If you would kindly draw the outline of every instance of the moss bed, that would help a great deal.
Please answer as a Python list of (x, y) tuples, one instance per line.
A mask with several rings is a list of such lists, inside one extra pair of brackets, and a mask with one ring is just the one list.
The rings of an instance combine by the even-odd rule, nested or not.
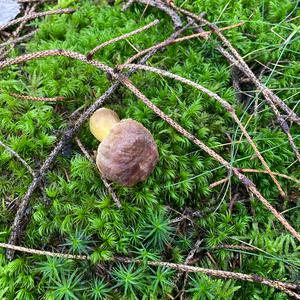
[[(295, 282), (299, 279), (300, 259), (299, 244), (266, 209), (259, 201), (251, 196), (234, 176), (227, 182), (214, 188), (209, 185), (228, 176), (227, 170), (158, 117), (129, 91), (122, 86), (106, 102), (104, 106), (115, 110), (121, 118), (131, 118), (140, 122), (151, 131), (158, 146), (160, 160), (149, 180), (129, 189), (115, 184), (111, 185), (122, 204), (122, 209), (117, 208), (101, 180), (97, 170), (82, 153), (74, 141), (69, 143), (46, 175), (44, 182), (44, 196), (38, 189), (32, 197), (27, 213), (27, 226), (22, 235), (22, 246), (50, 251), (91, 256), (89, 261), (64, 259), (17, 252), (14, 260), (8, 261), (5, 257), (5, 250), (0, 250), (0, 299), (173, 299), (183, 287), (185, 299), (289, 299), (285, 293), (260, 284), (218, 279), (201, 274), (188, 274), (186, 285), (182, 276), (176, 281), (178, 272), (164, 267), (151, 267), (146, 264), (124, 264), (111, 261), (114, 256), (124, 256), (144, 260), (157, 260), (182, 263), (198, 239), (202, 240), (194, 262), (195, 266), (259, 275), (278, 280)], [(48, 57), (13, 66), (0, 71), (0, 139), (17, 152), (36, 171), (49, 154), (68, 125), (70, 114), (80, 107), (87, 108), (112, 84), (108, 77), (94, 67), (63, 57)], [(199, 1), (175, 1), (195, 13), (206, 12), (207, 19), (222, 27), (245, 21), (242, 26), (229, 30), (224, 33), (257, 75), (262, 73), (261, 80), (299, 115), (300, 64), (299, 9), (297, 1), (279, 0), (236, 0), (203, 0)], [(104, 1), (83, 1), (61, 1), (60, 5), (78, 8), (74, 14), (51, 16), (33, 23), (40, 29), (31, 41), (15, 49), (12, 56), (48, 49), (67, 49), (85, 54), (102, 42), (145, 25), (158, 18), (162, 22), (145, 32), (106, 47), (96, 54), (94, 58), (113, 67), (141, 50), (167, 38), (173, 31), (171, 19), (159, 10), (134, 3), (125, 13), (121, 11), (120, 0), (111, 6)], [(209, 40), (195, 39), (169, 46), (148, 60), (149, 65), (168, 70), (199, 83), (217, 93), (231, 103), (272, 170), (299, 179), (300, 169), (286, 136), (280, 128), (261, 94), (246, 79), (241, 88), (241, 93), (237, 94), (232, 83), (232, 69), (222, 55), (216, 50), (217, 38), (213, 35)], [(200, 92), (176, 81), (148, 72), (138, 71), (130, 79), (154, 104), (238, 168), (264, 169), (253, 150), (228, 113), (215, 100)], [(21, 163), (1, 148), (0, 153), (0, 242), (7, 242), (18, 203), (32, 181), (32, 176)], [(300, 201), (299, 184), (285, 178), (277, 177), (288, 197), (284, 200), (268, 174), (249, 173), (250, 177), (261, 192), (279, 212), (285, 211), (284, 215), (296, 230), (300, 230)], [(10, 92), (43, 97), (65, 96), (66, 100), (58, 103), (34, 102), (13, 98)], [(90, 134), (87, 121), (77, 135), (90, 152), (97, 149), (98, 141)], [(300, 149), (299, 125), (290, 129), (296, 144)], [(241, 248), (224, 248), (224, 245), (254, 246), (253, 251)], [(180, 222), (175, 220), (183, 214), (191, 216)], [(256, 100), (259, 104), (258, 111), (254, 114)], [(193, 212), (199, 212), (202, 216), (192, 217)], [(49, 4), (42, 9), (47, 10), (54, 7)]]

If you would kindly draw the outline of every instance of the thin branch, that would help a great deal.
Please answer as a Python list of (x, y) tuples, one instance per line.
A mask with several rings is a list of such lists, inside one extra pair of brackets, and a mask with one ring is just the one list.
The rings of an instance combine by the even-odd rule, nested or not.
[[(5, 52), (5, 48), (0, 49), (0, 60), (3, 60), (10, 52), (14, 47), (16, 43), (12, 41), (16, 41), (19, 36), (20, 33), (25, 26), (27, 22), (25, 19), (16, 29), (11, 35), (8, 40), (9, 49), (8, 48)], [(37, 4), (32, 4), (34, 5), (29, 5), (26, 9), (24, 15), (24, 17), (26, 17), (31, 14), (33, 13), (36, 8)], [(9, 42), (11, 42), (13, 43), (9, 43)], [(1, 33), (1, 29), (0, 31)]]
[[(300, 184), (300, 180), (297, 179), (284, 174), (279, 173), (275, 172), (272, 172), (273, 175), (277, 176), (293, 181), (298, 184)], [(262, 173), (267, 174), (269, 173), (265, 170), (247, 169), (240, 168), (239, 170), (244, 173)], [(225, 178), (220, 180), (213, 183), (209, 185), (209, 188), (213, 188), (222, 184), (228, 181), (229, 179), (229, 177), (227, 177)]]
[(38, 32), (38, 28), (37, 30), (35, 30), (23, 36), (15, 38), (16, 39), (9, 40), (1, 44), (0, 43), (0, 47), (4, 47), (9, 45), (12, 44), (16, 44), (29, 38), (36, 34)]
[[(148, 261), (146, 262), (136, 259), (124, 257), (114, 257), (112, 261), (124, 263), (130, 263), (143, 264), (145, 263), (150, 266), (160, 266), (176, 270), (181, 272), (194, 273), (202, 273), (211, 276), (224, 279), (229, 279), (245, 281), (263, 284), (282, 291), (295, 298), (300, 300), (300, 295), (292, 290), (297, 290), (299, 285), (291, 283), (268, 279), (257, 275), (252, 275), (241, 273), (219, 270), (210, 269), (167, 262), (159, 261)], [(86, 260), (90, 260), (90, 256), (79, 255), (75, 255), (39, 250), (25, 247), (17, 246), (5, 243), (0, 243), (0, 247), (16, 251), (32, 254), (54, 257), (58, 257), (67, 259)]]
[(232, 55), (226, 51), (223, 47), (216, 47), (229, 61), (240, 69), (256, 86), (261, 92), (263, 94), (266, 101), (272, 109), (282, 130), (287, 134), (289, 142), (296, 156), (298, 161), (300, 162), (300, 154), (292, 137), (290, 133), (289, 127), (285, 120), (281, 116), (281, 115), (276, 106), (280, 107), (280, 108), (287, 113), (287, 118), (290, 120), (295, 122), (300, 126), (300, 119), (298, 115), (292, 110), (275, 94), (267, 87), (260, 82), (252, 71), (241, 56), (237, 51), (222, 33), (216, 25), (211, 23), (200, 16), (181, 8), (176, 6), (174, 3), (170, 3), (170, 6), (176, 10), (188, 16), (201, 23), (206, 25), (213, 30), (219, 37), (225, 46), (231, 51)]
[[(201, 245), (203, 241), (202, 237), (195, 242), (194, 246), (189, 252), (184, 262), (184, 265), (189, 265), (193, 259), (194, 257), (194, 256), (199, 249), (200, 245)], [(175, 282), (176, 284), (180, 278), (180, 277), (182, 274), (182, 272), (179, 272), (176, 277)]]
[(56, 49), (52, 50), (45, 50), (19, 56), (15, 58), (5, 59), (7, 60), (1, 61), (0, 62), (0, 70), (8, 66), (25, 62), (36, 59), (41, 58), (52, 56), (62, 56), (67, 57), (84, 62), (85, 63), (92, 65), (103, 71), (108, 73), (112, 72), (112, 69), (106, 65), (94, 60), (87, 60), (86, 56), (83, 55), (79, 53), (72, 51)]
[(225, 177), (227, 178), (222, 179), (212, 183), (212, 184), (209, 185), (209, 188), (213, 188), (227, 182), (229, 179), (229, 177)]
[(214, 249), (229, 249), (238, 250), (251, 251), (255, 251), (259, 250), (255, 247), (248, 246), (242, 245), (223, 244), (222, 244), (220, 245), (219, 245), (213, 248)]
[(213, 98), (223, 106), (229, 113), (233, 119), (238, 125), (256, 154), (259, 159), (276, 185), (282, 196), (285, 197), (285, 194), (278, 181), (272, 173), (268, 165), (259, 151), (246, 129), (240, 121), (238, 117), (235, 112), (234, 108), (225, 100), (219, 96), (219, 95), (192, 81), (175, 74), (171, 73), (167, 71), (143, 65), (131, 64), (123, 65), (121, 67), (125, 67), (129, 68), (133, 67), (148, 71), (157, 73), (164, 76), (177, 80), (195, 88), (203, 92), (209, 96)]
[[(111, 196), (117, 207), (120, 208), (122, 207), (120, 201), (112, 188), (108, 182), (102, 175), (98, 170), (98, 172), (104, 184)], [(83, 153), (90, 162), (95, 166), (95, 161), (83, 145), (78, 137), (76, 137), (75, 140), (78, 146)]]
[(149, 5), (153, 7), (157, 8), (165, 13), (170, 16), (172, 20), (174, 25), (174, 29), (177, 30), (182, 27), (182, 22), (179, 16), (176, 11), (166, 5), (163, 1), (159, 0), (136, 0), (132, 3), (136, 2), (147, 5), (147, 6)]
[(132, 36), (142, 32), (158, 24), (159, 22), (159, 20), (154, 20), (154, 21), (140, 28), (128, 33), (122, 35), (104, 42), (97, 46), (93, 49), (87, 54), (87, 58), (88, 60), (92, 59), (94, 54), (101, 49), (109, 45), (118, 41), (126, 39)]
[[(195, 254), (198, 252), (199, 248), (203, 241), (203, 239), (198, 239), (194, 245), (194, 246), (188, 254), (184, 262), (184, 265), (190, 265), (190, 264), (193, 259)], [(184, 274), (183, 284), (182, 285), (181, 290), (175, 298), (176, 298), (179, 296), (180, 296), (180, 300), (184, 293), (185, 287), (187, 283), (188, 277), (188, 273), (186, 272), (178, 272), (175, 279), (174, 278), (174, 283), (177, 284), (183, 274)]]
[(125, 3), (124, 4), (122, 7), (122, 10), (123, 12), (127, 10), (134, 2), (136, 0), (129, 0)]
[(19, 154), (8, 146), (1, 141), (0, 142), (0, 146), (1, 146), (8, 152), (13, 156), (17, 158), (26, 168), (30, 173), (33, 177), (34, 176), (36, 175), (32, 168), (29, 165), (23, 158), (21, 158)]
[(87, 256), (83, 255), (74, 255), (61, 253), (57, 253), (48, 251), (34, 249), (20, 246), (17, 246), (5, 243), (0, 243), (0, 247), (12, 250), (14, 251), (18, 251), (26, 253), (40, 255), (54, 257), (58, 257), (67, 259), (86, 260), (91, 259)]
[(22, 16), (24, 17), (17, 18), (11, 21), (6, 24), (2, 25), (0, 25), (0, 31), (2, 31), (7, 28), (16, 24), (26, 21), (26, 22), (37, 18), (40, 17), (57, 14), (72, 13), (76, 10), (73, 9), (59, 9), (55, 10), (52, 10), (44, 12), (34, 13), (27, 16)]
[(291, 134), (290, 130), (287, 130), (286, 133), (290, 144), (294, 153), (295, 154), (298, 161), (300, 164), (300, 154), (298, 149), (296, 145), (292, 135)]
[[(296, 299), (300, 299), (300, 295), (297, 293), (290, 290), (292, 289), (297, 290), (297, 284), (291, 284), (275, 280), (271, 280), (257, 275), (250, 275), (246, 274), (227, 271), (210, 269), (192, 266), (181, 264), (172, 263), (159, 261), (147, 261), (146, 264), (153, 266), (160, 266), (173, 269), (179, 271), (191, 273), (202, 273), (207, 275), (224, 279), (243, 280), (241, 281), (255, 282), (263, 284), (283, 291), (289, 295), (296, 298)], [(115, 260), (125, 263), (136, 263), (140, 264), (145, 263), (140, 260), (136, 260), (128, 258), (120, 257)]]
[(40, 101), (53, 102), (64, 101), (65, 99), (65, 97), (59, 96), (50, 98), (46, 97), (37, 97), (25, 95), (23, 95), (15, 93), (9, 93), (10, 96), (24, 100), (36, 101)]
[(193, 212), (189, 214), (183, 214), (179, 217), (175, 218), (170, 221), (170, 224), (173, 224), (181, 222), (185, 220), (189, 220), (192, 221), (191, 218), (198, 217), (196, 218), (204, 216), (203, 215), (203, 213), (199, 211), (194, 211), (196, 212)]
[[(293, 177), (283, 174), (275, 172), (272, 173), (276, 176), (277, 176), (293, 181), (299, 184), (300, 184), (300, 180), (297, 179)], [(264, 174), (268, 173), (264, 170), (261, 170), (251, 169), (242, 168), (241, 170), (240, 168), (241, 172), (252, 173), (266, 173)]]
[(216, 160), (225, 167), (231, 172), (245, 185), (247, 189), (255, 195), (265, 206), (284, 227), (300, 242), (300, 235), (288, 222), (261, 194), (257, 189), (254, 183), (250, 179), (240, 172), (238, 168), (232, 167), (230, 163), (217, 153), (213, 150), (207, 146), (201, 141), (189, 132), (182, 127), (167, 115), (163, 112), (156, 106), (143, 94), (133, 85), (129, 79), (122, 75), (116, 73), (115, 77), (124, 85), (135, 94), (137, 98), (138, 98), (156, 114), (169, 124), (176, 130), (191, 141), (201, 149)]

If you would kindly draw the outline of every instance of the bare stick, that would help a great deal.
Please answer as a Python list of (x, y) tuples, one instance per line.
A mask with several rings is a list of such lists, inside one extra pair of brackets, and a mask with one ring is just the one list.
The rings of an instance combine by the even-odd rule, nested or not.
[(34, 249), (20, 246), (17, 246), (9, 244), (4, 243), (0, 243), (0, 247), (12, 250), (14, 251), (18, 251), (26, 253), (40, 255), (54, 257), (58, 257), (67, 259), (86, 260), (90, 258), (88, 256), (78, 255), (74, 255), (62, 253), (58, 253), (47, 251)]
[[(198, 267), (181, 264), (172, 263), (159, 261), (147, 261), (146, 264), (153, 266), (161, 266), (173, 269), (178, 271), (190, 273), (197, 273), (199, 272), (211, 276), (226, 279), (240, 280), (244, 281), (255, 282), (263, 284), (283, 291), (289, 295), (296, 298), (296, 299), (300, 299), (300, 295), (297, 293), (290, 290), (292, 289), (297, 290), (297, 284), (290, 284), (275, 280), (271, 280), (257, 275), (250, 275), (246, 274), (220, 270), (216, 270)], [(140, 260), (136, 260), (128, 258), (121, 257), (117, 257), (116, 260), (126, 263), (136, 263), (140, 264), (145, 263)]]
[[(160, 261), (147, 261), (146, 264), (150, 266), (161, 266), (173, 269), (181, 272), (194, 273), (202, 273), (211, 276), (226, 279), (240, 280), (245, 281), (263, 284), (283, 291), (289, 295), (296, 298), (296, 299), (300, 299), (300, 295), (291, 290), (298, 290), (298, 285), (291, 283), (268, 279), (257, 275), (250, 275), (242, 273), (232, 272), (227, 271), (210, 269), (185, 265), (186, 264), (178, 264)], [(67, 259), (86, 260), (90, 260), (90, 256), (80, 255), (74, 255), (47, 251), (34, 249), (25, 247), (17, 246), (5, 243), (0, 243), (0, 247), (16, 251), (32, 254), (54, 257), (58, 257)], [(134, 263), (141, 264), (146, 262), (136, 259), (124, 257), (116, 257), (112, 259), (117, 262), (128, 263)]]
[(10, 40), (7, 41), (1, 44), (0, 43), (0, 47), (4, 47), (11, 44), (15, 44), (25, 40), (31, 37), (37, 33), (38, 32), (38, 28), (37, 30), (35, 30), (23, 36)]
[(172, 20), (174, 25), (174, 29), (177, 30), (182, 27), (182, 22), (176, 11), (166, 5), (163, 1), (159, 0), (136, 0), (133, 2), (136, 2), (152, 6), (153, 7), (157, 8), (165, 13), (170, 16)]
[(293, 138), (289, 129), (286, 132), (289, 142), (293, 150), (295, 155), (296, 155), (298, 161), (300, 164), (300, 154), (298, 149)]
[[(297, 179), (293, 177), (283, 174), (275, 172), (272, 173), (276, 176), (277, 176), (293, 181), (299, 184), (300, 184), (300, 180)], [(241, 170), (241, 172), (252, 173), (268, 173), (264, 170), (262, 170), (250, 169), (243, 168), (239, 170)]]
[(48, 1), (52, 1), (50, 0), (18, 0), (19, 3), (36, 3), (40, 4)]
[(66, 98), (61, 96), (49, 98), (45, 97), (38, 97), (23, 95), (15, 93), (9, 93), (10, 96), (24, 100), (37, 101), (53, 102), (64, 101), (65, 99)]
[[(113, 200), (118, 208), (121, 208), (121, 204), (117, 196), (106, 179), (105, 179), (99, 171), (98, 169), (97, 169), (102, 181), (110, 194)], [(78, 137), (76, 137), (75, 140), (80, 149), (89, 161), (95, 166), (95, 161), (83, 145)]]
[(104, 72), (111, 73), (112, 69), (106, 65), (94, 60), (87, 60), (87, 58), (83, 55), (79, 53), (72, 51), (56, 49), (52, 50), (45, 50), (19, 56), (15, 58), (11, 58), (3, 61), (0, 61), (0, 69), (2, 69), (8, 66), (25, 62), (35, 59), (47, 57), (52, 56), (61, 56), (68, 57), (73, 59), (78, 60), (83, 62), (94, 66), (101, 70), (106, 71)]
[(21, 158), (19, 154), (8, 146), (1, 141), (0, 142), (0, 146), (1, 146), (12, 155), (15, 157), (25, 166), (32, 176), (35, 176), (36, 175), (32, 168), (29, 165), (25, 160)]
[(207, 146), (201, 141), (182, 127), (163, 112), (156, 106), (143, 94), (132, 84), (130, 80), (122, 75), (115, 74), (115, 77), (124, 85), (130, 90), (156, 114), (168, 123), (176, 130), (181, 134), (187, 138), (204, 151), (220, 163), (230, 171), (232, 171), (235, 176), (257, 197), (274, 216), (299, 242), (300, 240), (300, 235), (287, 221), (260, 193), (253, 182), (236, 168), (232, 167), (231, 164), (213, 150)]
[(187, 215), (183, 214), (182, 216), (175, 218), (170, 221), (170, 224), (173, 224), (181, 222), (185, 220), (189, 220), (192, 221), (191, 218), (196, 217), (202, 217), (203, 215), (203, 213), (199, 211), (194, 211), (196, 212), (193, 212)]
[[(195, 244), (193, 248), (188, 254), (185, 260), (184, 265), (189, 265), (193, 259), (203, 241), (203, 239), (198, 239)], [(183, 295), (185, 287), (187, 283), (188, 276), (188, 272), (184, 274), (183, 284), (181, 290), (176, 297), (176, 299), (179, 295)], [(175, 284), (177, 284), (184, 272), (178, 272), (174, 281), (175, 281)], [(181, 296), (180, 297), (181, 299)]]
[(127, 39), (127, 38), (142, 32), (158, 24), (159, 22), (159, 20), (154, 20), (154, 21), (140, 28), (128, 33), (117, 37), (109, 40), (97, 46), (93, 49), (87, 54), (87, 59), (92, 59), (94, 54), (101, 49), (111, 44), (121, 40)]
[[(21, 22), (21, 23), (18, 27), (13, 33), (12, 36), (15, 37), (19, 36), (20, 33), (25, 26), (28, 21), (26, 18), (25, 20)], [(33, 14), (37, 6), (37, 4), (35, 3), (33, 4), (27, 8), (26, 7), (25, 15), (23, 17), (25, 18), (30, 15)]]
[[(203, 241), (202, 237), (201, 239), (198, 239), (194, 245), (194, 246), (188, 254), (184, 262), (184, 265), (189, 265), (192, 260), (193, 260), (194, 256), (199, 249), (199, 248)], [(179, 279), (182, 274), (182, 272), (181, 272), (177, 274), (177, 278), (176, 278), (175, 282), (178, 282)]]
[(229, 179), (229, 177), (227, 177), (225, 178), (220, 180), (213, 183), (209, 185), (209, 188), (213, 188), (227, 182)]
[(223, 244), (222, 244), (220, 245), (219, 245), (213, 248), (214, 249), (229, 249), (238, 250), (251, 251), (255, 251), (259, 250), (255, 247), (248, 246), (242, 245)]
[[(246, 76), (250, 78), (250, 79), (254, 84), (254, 79), (253, 77), (249, 77), (247, 69), (238, 60), (222, 47), (218, 46), (217, 49), (221, 54), (223, 54), (226, 59), (231, 63), (240, 69)], [(260, 83), (258, 79), (257, 78), (258, 82), (256, 83), (260, 86), (257, 86), (258, 90), (260, 90), (263, 94), (267, 103), (269, 104), (273, 111), (276, 117), (280, 119), (281, 115), (278, 109), (267, 91), (267, 88)], [(297, 122), (295, 123), (300, 124), (300, 118), (291, 110), (287, 117), (290, 121)]]
[[(34, 178), (21, 202), (12, 225), (11, 234), (9, 238), (9, 244), (16, 244), (18, 238), (21, 230), (21, 225), (32, 194), (36, 189), (44, 176), (47, 172), (49, 168), (66, 144), (68, 142), (75, 136), (79, 129), (86, 120), (90, 117), (93, 112), (103, 105), (103, 104), (117, 89), (120, 85), (120, 82), (115, 82), (112, 86), (85, 111), (81, 114), (75, 123), (70, 125), (62, 136), (58, 144), (54, 148), (46, 160), (41, 167), (38, 174)], [(173, 33), (168, 39), (174, 39), (178, 37), (191, 23), (189, 21), (189, 24)], [(139, 63), (143, 64), (159, 50), (153, 50), (146, 55)], [(8, 259), (12, 259), (14, 255), (14, 250), (8, 250), (6, 254)], [(131, 68), (126, 75), (129, 76), (137, 70)], [(87, 59), (84, 57), (85, 61)], [(10, 64), (12, 61), (10, 59)]]
[(24, 21), (29, 21), (35, 19), (39, 17), (48, 16), (46, 15), (62, 14), (67, 13), (65, 14), (72, 13), (76, 10), (72, 9), (59, 9), (57, 10), (53, 10), (44, 12), (34, 13), (30, 15), (21, 17), (13, 20), (4, 25), (0, 25), (0, 31), (2, 31), (7, 28), (14, 25)]
[[(21, 23), (11, 35), (7, 42), (10, 42), (16, 40), (15, 37), (16, 39), (19, 35), (21, 31), (25, 26), (27, 22), (26, 20), (22, 22)], [(15, 44), (14, 42), (10, 43), (9, 44), (9, 50), (8, 48), (5, 52), (5, 48), (0, 49), (0, 60), (3, 60), (10, 52), (13, 48), (14, 48)], [(26, 9), (24, 15), (24, 17), (28, 16), (28, 15), (33, 13), (37, 5), (38, 4), (32, 4), (34, 5), (29, 5)], [(1, 33), (1, 29), (0, 31)]]
[(255, 153), (260, 160), (263, 165), (274, 182), (280, 192), (281, 196), (285, 197), (285, 194), (278, 181), (272, 173), (268, 165), (259, 151), (256, 146), (246, 129), (240, 121), (236, 114), (234, 109), (226, 100), (222, 99), (219, 95), (192, 81), (175, 74), (171, 73), (167, 71), (143, 65), (131, 64), (123, 65), (128, 68), (134, 67), (140, 69), (148, 71), (157, 73), (164, 76), (180, 81), (197, 89), (205, 93), (217, 101), (229, 112), (231, 116), (238, 125), (253, 149)]
[[(300, 184), (300, 180), (297, 179), (284, 174), (279, 173), (275, 172), (272, 172), (273, 175), (281, 177), (295, 182), (299, 184)], [(269, 173), (265, 170), (247, 169), (240, 168), (239, 170), (244, 173), (262, 173), (267, 174)], [(209, 188), (213, 188), (228, 181), (229, 179), (229, 177), (227, 177), (225, 178), (220, 180), (213, 183), (209, 185)]]
[(122, 11), (124, 12), (125, 11), (133, 4), (135, 0), (128, 0), (122, 7)]

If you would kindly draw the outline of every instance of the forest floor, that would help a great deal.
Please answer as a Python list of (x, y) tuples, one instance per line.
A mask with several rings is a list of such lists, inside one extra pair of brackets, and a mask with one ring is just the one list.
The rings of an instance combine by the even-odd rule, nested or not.
[[(286, 0), (246, 1), (214, 0), (188, 1), (136, 0), (124, 7), (124, 1), (61, 0), (57, 1), (21, 0), (22, 12), (11, 22), (0, 26), (0, 299), (276, 299), (300, 299), (300, 167), (300, 103), (300, 14), (298, 1)], [(90, 115), (101, 106), (113, 109), (122, 118), (130, 118), (140, 122), (151, 132), (158, 147), (159, 161), (149, 179), (130, 188), (103, 181), (94, 162), (94, 155), (99, 143), (90, 132), (88, 122)], [(98, 45), (110, 41), (93, 51)]]

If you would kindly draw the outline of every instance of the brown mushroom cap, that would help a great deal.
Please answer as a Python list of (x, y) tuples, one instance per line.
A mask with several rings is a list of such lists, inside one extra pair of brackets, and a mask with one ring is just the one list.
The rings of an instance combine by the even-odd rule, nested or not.
[(156, 144), (151, 134), (142, 124), (130, 119), (124, 119), (112, 127), (107, 137), (100, 144), (97, 152), (97, 156), (96, 160), (97, 166), (101, 173), (106, 179), (117, 182), (125, 186), (132, 186), (137, 183), (146, 179), (153, 170), (159, 158)]

